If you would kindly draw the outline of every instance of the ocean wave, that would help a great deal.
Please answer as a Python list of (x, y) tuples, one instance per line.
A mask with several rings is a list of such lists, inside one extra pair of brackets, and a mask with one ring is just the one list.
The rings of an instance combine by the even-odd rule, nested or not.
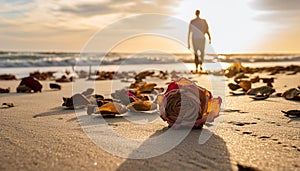
[(224, 54), (222, 55), (218, 55), (218, 58), (220, 62), (228, 62), (226, 63), (241, 62), (251, 63), (260, 62), (272, 62), (291, 61), (300, 61), (300, 54)]
[(126, 57), (117, 55), (113, 56), (105, 56), (93, 55), (89, 56), (71, 55), (60, 56), (56, 55), (36, 55), (38, 54), (30, 55), (26, 55), (23, 54), (19, 55), (0, 55), (0, 67), (18, 67), (51, 66), (86, 66), (93, 65), (91, 66), (104, 65), (109, 65), (132, 64), (155, 64), (174, 63), (178, 62), (178, 59), (163, 57), (156, 56), (138, 57)]
[[(29, 52), (0, 52), (0, 67), (8, 68), (13, 67), (29, 67), (66, 66), (83, 66), (112, 65), (118, 65), (125, 64), (129, 65), (144, 64), (169, 64), (181, 62), (192, 63), (194, 60), (192, 54), (141, 54), (135, 55), (119, 53), (102, 54), (100, 53), (97, 54), (93, 53), (86, 54), (72, 53), (61, 53), (49, 52), (45, 53)], [(300, 61), (300, 55), (296, 54), (224, 54), (218, 55), (207, 55), (204, 62), (223, 62), (230, 63), (239, 61), (240, 62), (255, 63), (253, 62), (292, 61)]]

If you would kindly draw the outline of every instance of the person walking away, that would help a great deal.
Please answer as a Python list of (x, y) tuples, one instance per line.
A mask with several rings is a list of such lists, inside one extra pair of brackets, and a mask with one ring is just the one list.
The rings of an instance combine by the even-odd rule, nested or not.
[[(205, 52), (205, 48), (206, 44), (205, 42), (206, 40), (205, 35), (207, 35), (209, 39), (209, 43), (211, 44), (211, 38), (208, 25), (205, 19), (200, 18), (200, 11), (198, 10), (195, 11), (196, 18), (190, 21), (188, 33), (188, 49), (190, 49), (190, 38), (192, 38), (193, 51), (195, 58), (194, 63), (195, 61), (196, 73), (198, 72), (198, 64), (200, 67), (200, 71), (202, 71), (202, 65), (204, 60)], [(199, 58), (200, 56), (200, 60)]]

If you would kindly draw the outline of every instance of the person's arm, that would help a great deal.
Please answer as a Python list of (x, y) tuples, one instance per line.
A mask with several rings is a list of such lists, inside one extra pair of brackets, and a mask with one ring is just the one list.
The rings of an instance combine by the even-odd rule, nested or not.
[(211, 44), (211, 36), (209, 30), (208, 24), (207, 23), (205, 19), (205, 21), (207, 29), (206, 33), (208, 36), (209, 40), (209, 44)]
[(188, 40), (187, 45), (188, 43), (188, 49), (190, 49), (190, 36), (191, 28), (191, 24), (189, 24), (188, 33), (188, 37), (187, 42)]
[(208, 29), (207, 34), (209, 38), (209, 44), (211, 44), (211, 36), (209, 31)]

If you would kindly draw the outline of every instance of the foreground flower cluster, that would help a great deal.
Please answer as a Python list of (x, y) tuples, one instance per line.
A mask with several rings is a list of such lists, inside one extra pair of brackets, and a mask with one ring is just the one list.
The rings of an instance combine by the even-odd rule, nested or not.
[(222, 101), (221, 97), (213, 98), (211, 92), (197, 85), (189, 80), (185, 78), (180, 78), (180, 79), (169, 84), (168, 88), (164, 94), (158, 96), (158, 101), (161, 118), (168, 123), (169, 127), (179, 128), (182, 127), (189, 127), (202, 128), (205, 122), (213, 122), (215, 118), (219, 116), (220, 108)]

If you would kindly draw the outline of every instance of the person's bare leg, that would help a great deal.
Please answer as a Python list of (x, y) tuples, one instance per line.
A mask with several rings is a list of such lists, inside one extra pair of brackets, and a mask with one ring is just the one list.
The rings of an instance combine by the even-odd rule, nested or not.
[(195, 54), (195, 61), (196, 73), (198, 73), (198, 69), (199, 59), (197, 54)]
[(203, 69), (202, 68), (202, 63), (198, 64), (200, 65), (200, 73)]
[(201, 55), (200, 56), (201, 58), (199, 62), (200, 67), (200, 71), (204, 70), (202, 68), (202, 66), (204, 58), (204, 47), (201, 51)]

